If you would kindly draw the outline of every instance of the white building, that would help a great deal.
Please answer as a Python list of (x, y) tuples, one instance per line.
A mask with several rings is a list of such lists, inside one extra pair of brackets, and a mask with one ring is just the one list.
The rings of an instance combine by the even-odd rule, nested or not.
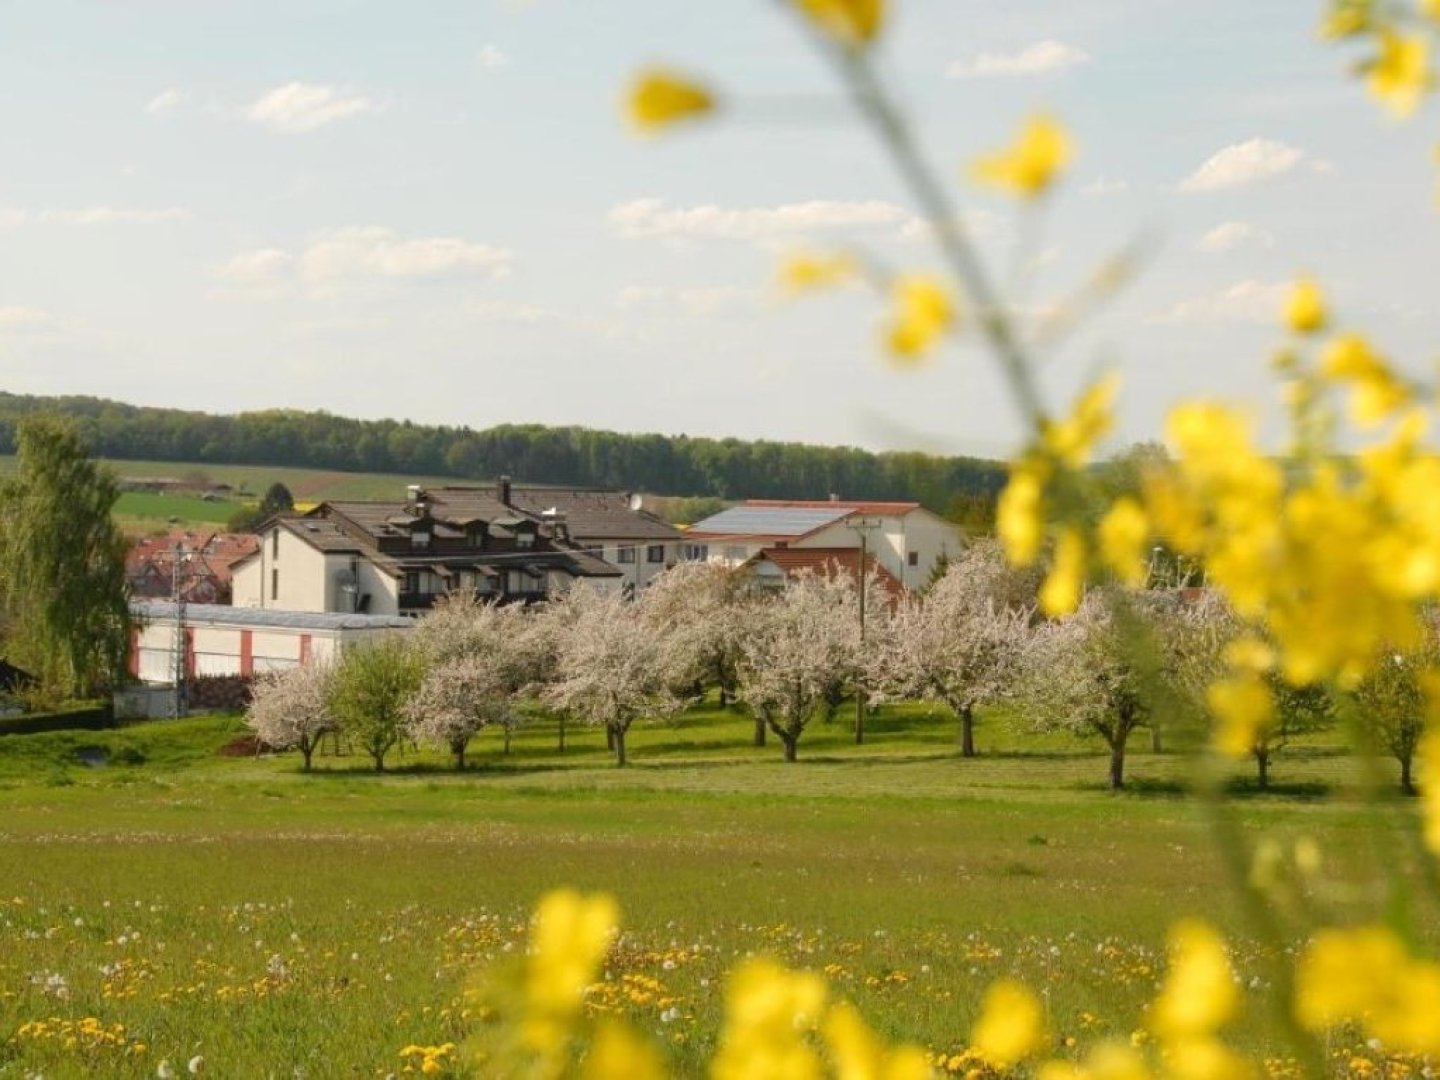
[[(248, 676), (333, 659), (345, 648), (380, 636), (406, 631), (414, 625), (412, 620), (393, 616), (247, 609), (224, 605), (188, 604), (184, 613), (184, 670), (188, 678), (231, 675)], [(180, 641), (176, 625), (176, 604), (159, 601), (136, 601), (130, 606), (137, 626), (132, 634), (130, 673), (148, 684), (174, 684)]]
[(855, 550), (864, 543), (875, 560), (908, 590), (924, 586), (939, 559), (957, 556), (964, 546), (960, 529), (914, 502), (848, 501), (833, 498), (825, 501), (776, 500), (750, 500), (696, 523), (685, 535), (695, 557), (736, 567), (768, 550), (802, 549)]

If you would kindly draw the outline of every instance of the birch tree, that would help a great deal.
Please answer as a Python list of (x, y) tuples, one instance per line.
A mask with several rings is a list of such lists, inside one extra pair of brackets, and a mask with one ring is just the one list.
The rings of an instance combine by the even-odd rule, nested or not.
[(959, 718), (962, 756), (975, 757), (974, 714), (977, 707), (995, 704), (1013, 693), (1022, 674), (1025, 651), (1030, 641), (1031, 606), (1016, 606), (1002, 555), (993, 544), (976, 544), (952, 562), (944, 575), (918, 600), (901, 607), (896, 620), (884, 686), (892, 696), (917, 696), (941, 702)]
[(302, 755), (304, 771), (310, 771), (314, 752), (324, 735), (336, 731), (338, 725), (330, 706), (333, 668), (327, 663), (316, 663), (284, 671), (264, 673), (254, 680), (251, 690), (251, 701), (246, 711), (245, 722), (263, 743), (276, 749), (298, 749)]
[(675, 691), (677, 680), (662, 633), (642, 616), (638, 605), (627, 601), (618, 592), (604, 592), (578, 584), (551, 608), (552, 627), (563, 627), (556, 636), (556, 664), (553, 682), (542, 690), (542, 700), (589, 725), (605, 728), (618, 767), (627, 764), (626, 736), (634, 721), (643, 717), (658, 717), (678, 712), (687, 700)]

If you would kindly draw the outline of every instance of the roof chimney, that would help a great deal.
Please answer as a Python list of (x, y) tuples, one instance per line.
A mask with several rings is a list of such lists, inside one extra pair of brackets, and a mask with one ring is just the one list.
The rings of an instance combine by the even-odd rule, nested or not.
[(414, 505), (420, 500), (422, 489), (420, 485), (416, 484), (410, 484), (406, 486), (407, 499), (407, 503)]
[(497, 483), (496, 494), (498, 501), (504, 505), (509, 506), (511, 499), (511, 478), (507, 475), (501, 475)]
[(829, 494), (829, 501), (832, 503), (839, 503), (839, 498), (838, 494), (833, 492)]

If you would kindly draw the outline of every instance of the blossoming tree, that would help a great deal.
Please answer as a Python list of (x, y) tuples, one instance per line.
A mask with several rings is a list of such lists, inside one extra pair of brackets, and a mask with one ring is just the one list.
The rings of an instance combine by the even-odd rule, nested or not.
[(337, 730), (338, 724), (330, 703), (334, 670), (328, 663), (315, 663), (285, 671), (267, 672), (256, 678), (251, 689), (251, 701), (246, 711), (245, 721), (263, 743), (277, 749), (297, 748), (302, 755), (304, 771), (311, 769), (313, 755), (323, 736)]

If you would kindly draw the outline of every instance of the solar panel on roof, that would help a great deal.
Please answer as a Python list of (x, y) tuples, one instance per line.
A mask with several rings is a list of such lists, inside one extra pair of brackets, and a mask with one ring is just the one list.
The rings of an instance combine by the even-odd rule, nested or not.
[(798, 536), (845, 518), (851, 511), (846, 508), (733, 507), (694, 524), (691, 531), (702, 533), (727, 533), (743, 535)]

